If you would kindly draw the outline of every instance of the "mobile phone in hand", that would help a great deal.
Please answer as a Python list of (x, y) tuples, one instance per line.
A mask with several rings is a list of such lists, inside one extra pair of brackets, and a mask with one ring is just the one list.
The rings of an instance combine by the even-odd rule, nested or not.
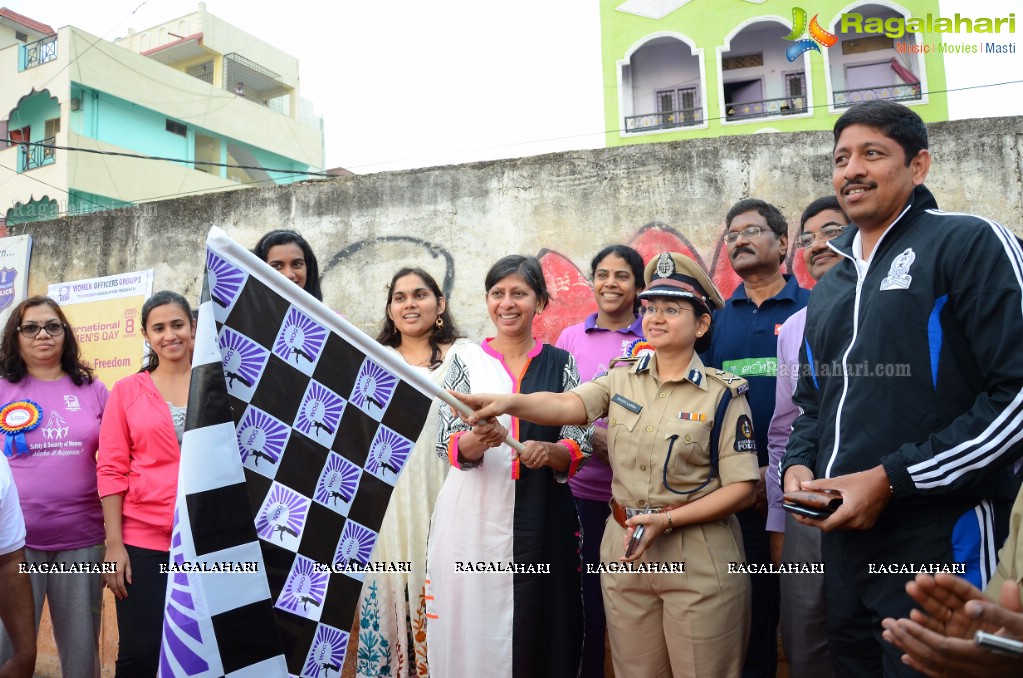
[(639, 543), (645, 531), (645, 525), (642, 524), (635, 528), (635, 529), (625, 553), (626, 557), (631, 557)]
[(842, 497), (836, 493), (811, 491), (791, 491), (785, 493), (783, 508), (788, 512), (818, 520), (826, 519), (840, 507), (843, 501)]
[(783, 509), (788, 512), (817, 520), (823, 520), (831, 516), (833, 511), (805, 506), (800, 504), (792, 503), (786, 501), (783, 505)]

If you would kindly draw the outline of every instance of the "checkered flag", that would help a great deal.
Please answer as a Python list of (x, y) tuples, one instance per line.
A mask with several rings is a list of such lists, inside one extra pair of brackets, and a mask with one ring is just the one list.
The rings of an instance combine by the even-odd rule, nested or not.
[[(160, 676), (240, 677), (291, 676), (337, 678), (343, 662), (364, 576), (357, 569), (368, 563), (391, 491), (422, 428), (436, 387), (365, 335), (214, 227), (207, 238), (207, 274), (199, 316), (185, 435), (183, 439), (171, 555), (176, 570), (169, 577), (160, 668)], [(243, 571), (196, 573), (196, 568)]]

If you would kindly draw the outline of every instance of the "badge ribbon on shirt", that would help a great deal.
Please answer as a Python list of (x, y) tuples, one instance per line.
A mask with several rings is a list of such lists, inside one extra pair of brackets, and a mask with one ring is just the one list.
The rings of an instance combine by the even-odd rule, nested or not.
[(6, 435), (3, 451), (5, 456), (10, 457), (20, 454), (29, 454), (29, 450), (25, 435), (39, 426), (42, 420), (42, 408), (36, 403), (30, 400), (22, 400), (9, 403), (0, 408), (0, 428)]

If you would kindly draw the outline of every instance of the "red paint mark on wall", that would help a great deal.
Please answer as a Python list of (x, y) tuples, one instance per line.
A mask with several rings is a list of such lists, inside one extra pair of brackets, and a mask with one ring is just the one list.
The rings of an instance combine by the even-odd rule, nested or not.
[[(545, 248), (538, 255), (552, 299), (548, 307), (534, 322), (534, 332), (538, 338), (553, 344), (565, 327), (581, 322), (597, 310), (588, 271), (581, 271), (573, 262), (557, 251)], [(648, 262), (663, 251), (676, 251), (690, 257), (707, 272), (725, 299), (729, 298), (741, 282), (741, 278), (733, 270), (728, 260), (728, 249), (723, 240), (724, 229), (717, 240), (710, 268), (699, 251), (694, 248), (686, 236), (666, 224), (653, 222), (640, 228), (628, 243)], [(802, 258), (802, 251), (793, 246), (782, 266), (783, 273), (793, 271), (800, 286), (811, 290), (816, 283), (809, 274)]]

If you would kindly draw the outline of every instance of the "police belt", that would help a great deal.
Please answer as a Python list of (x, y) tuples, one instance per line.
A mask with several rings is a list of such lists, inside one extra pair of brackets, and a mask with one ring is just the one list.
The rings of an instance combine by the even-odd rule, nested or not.
[(612, 516), (619, 525), (627, 529), (626, 520), (637, 515), (667, 512), (684, 506), (684, 504), (673, 505), (659, 508), (637, 509), (624, 507), (615, 500), (611, 499), (610, 504), (612, 511)]

